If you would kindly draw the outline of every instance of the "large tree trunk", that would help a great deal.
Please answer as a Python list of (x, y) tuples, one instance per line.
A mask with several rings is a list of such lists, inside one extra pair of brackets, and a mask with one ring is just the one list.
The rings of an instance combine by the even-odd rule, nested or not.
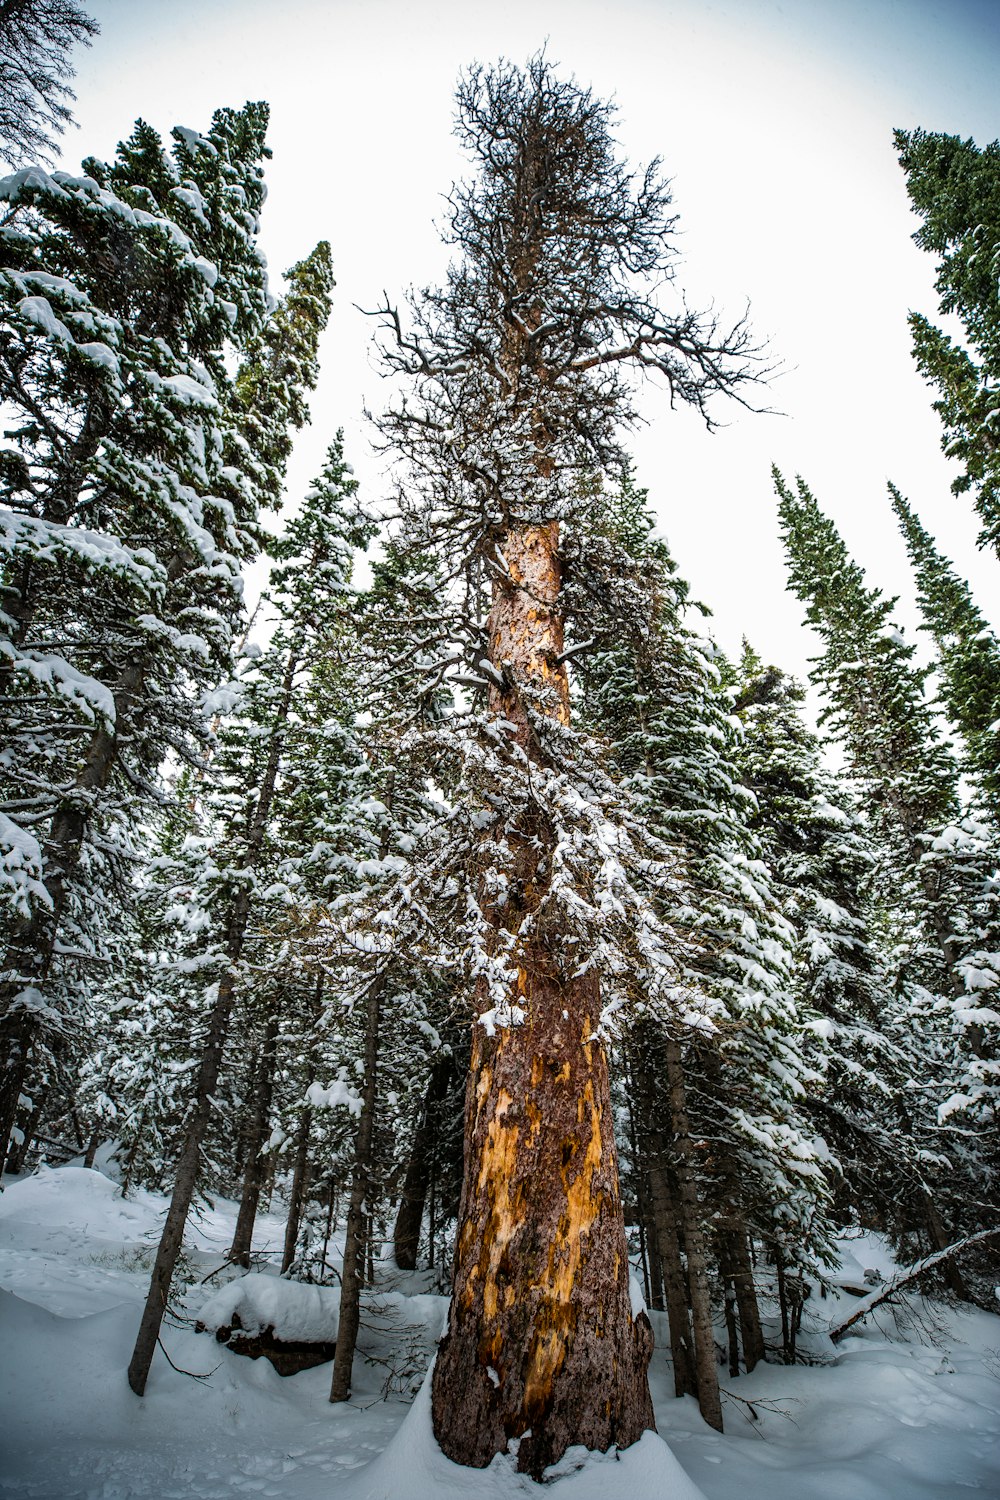
[[(475, 1031), (466, 1106), (465, 1169), (449, 1324), (434, 1367), (432, 1408), (435, 1434), (444, 1452), (455, 1462), (481, 1468), (518, 1439), (518, 1468), (537, 1477), (573, 1444), (597, 1450), (628, 1446), (654, 1425), (646, 1374), (653, 1341), (647, 1317), (632, 1319), (627, 1248), (619, 1190), (607, 1061), (599, 1038), (600, 996), (594, 975), (564, 972), (553, 949), (537, 936), (517, 939), (517, 984), (509, 999), (524, 1021)], [(491, 710), (514, 726), (513, 737), (529, 759), (541, 755), (526, 710), (524, 688), (557, 722), (569, 722), (568, 683), (560, 658), (563, 647), (557, 526), (553, 523), (505, 534), (501, 555), (505, 578), (495, 588), (490, 624), (490, 661), (505, 685), (491, 690)], [(497, 929), (516, 934), (545, 896), (552, 831), (539, 818), (507, 831), (514, 858), (510, 900), (485, 910)]]
[(250, 1127), (247, 1137), (244, 1178), (241, 1202), (229, 1255), (230, 1261), (246, 1268), (250, 1266), (253, 1231), (258, 1210), (266, 1163), (262, 1153), (266, 1138), (275, 1078), (279, 1024), (279, 1012), (276, 1004), (272, 1004), (267, 1019), (258, 1060)]
[(448, 1094), (454, 1067), (454, 1061), (449, 1057), (437, 1060), (432, 1067), (420, 1117), (415, 1132), (402, 1188), (394, 1231), (394, 1258), (399, 1269), (409, 1271), (416, 1269), (420, 1232), (440, 1126), (440, 1110)]
[(364, 1207), (371, 1194), (381, 998), (386, 978), (380, 973), (369, 987), (366, 1006), (365, 1069), (362, 1109), (357, 1130), (343, 1257), (339, 1321), (330, 1399), (334, 1403), (349, 1400), (351, 1376), (360, 1318), (360, 1293), (364, 1276), (368, 1218)]

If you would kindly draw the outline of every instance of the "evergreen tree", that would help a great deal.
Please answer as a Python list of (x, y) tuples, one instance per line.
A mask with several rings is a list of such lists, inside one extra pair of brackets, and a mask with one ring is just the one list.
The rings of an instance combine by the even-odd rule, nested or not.
[(941, 700), (950, 721), (960, 732), (968, 748), (967, 770), (976, 780), (984, 806), (996, 826), (1000, 826), (1000, 643), (974, 600), (969, 587), (940, 552), (906, 500), (892, 484), (888, 487), (913, 567), (920, 610), (936, 648)]
[(970, 139), (917, 129), (912, 131), (897, 130), (894, 137), (912, 205), (923, 221), (914, 238), (918, 245), (938, 257), (936, 284), (941, 316), (957, 315), (963, 325), (964, 345), (918, 313), (909, 314), (914, 356), (921, 373), (938, 391), (934, 406), (944, 425), (943, 449), (961, 464), (962, 471), (952, 486), (955, 493), (974, 491), (976, 507), (983, 521), (982, 542), (1000, 550), (1000, 300), (997, 283), (997, 258), (1000, 253), (1000, 140), (981, 149)]
[(3, 834), (12, 871), (4, 978), (0, 985), (4, 1063), (0, 1093), (0, 1138), (5, 1144), (41, 1019), (58, 1031), (83, 1003), (90, 966), (106, 957), (108, 924), (128, 884), (138, 806), (161, 796), (161, 768), (168, 751), (194, 764), (204, 748), (206, 696), (225, 670), (241, 603), (240, 564), (255, 548), (260, 491), (234, 415), (227, 358), (260, 330), (268, 311), (264, 272), (254, 242), (261, 201), (266, 108), (249, 104), (243, 111), (219, 110), (206, 137), (177, 129), (171, 154), (141, 121), (110, 165), (88, 160), (84, 177), (27, 168), (4, 180), (6, 268), (0, 275), (4, 317), (0, 346), (0, 393), (13, 418), (2, 469), (5, 499), (0, 710), (4, 723)]
[[(896, 948), (900, 984), (909, 1027), (920, 1037), (922, 1079), (913, 1081), (914, 1134), (936, 1144), (925, 1159), (936, 1162), (934, 1190), (925, 1194), (925, 1221), (937, 1249), (943, 1247), (947, 1230), (978, 1223), (979, 1205), (995, 1190), (996, 1011), (988, 1003), (1000, 979), (995, 844), (989, 833), (962, 816), (957, 793), (957, 766), (941, 737), (923, 690), (925, 674), (914, 665), (914, 649), (890, 621), (894, 602), (871, 587), (801, 479), (794, 494), (775, 472), (792, 589), (807, 603), (807, 617), (817, 630), (825, 648), (812, 674), (828, 700), (827, 716), (841, 740), (879, 852), (883, 918)], [(976, 1153), (958, 1133), (944, 1144), (949, 1120), (962, 1111), (989, 1126)]]
[(908, 1219), (920, 1173), (916, 1151), (906, 1129), (908, 1082), (919, 1066), (907, 1033), (907, 1018), (893, 998), (890, 970), (871, 922), (869, 893), (878, 862), (862, 821), (846, 793), (822, 763), (821, 743), (803, 722), (803, 689), (776, 668), (766, 668), (746, 642), (733, 687), (733, 707), (745, 728), (736, 753), (742, 775), (755, 800), (754, 823), (784, 911), (795, 932), (794, 980), (807, 1024), (825, 1044), (814, 1060), (823, 1073), (822, 1085), (808, 1092), (803, 1107), (833, 1151), (828, 1170), (840, 1220), (894, 1232)]
[[(799, 1279), (807, 1273), (822, 1275), (829, 1248), (823, 1169), (829, 1154), (802, 1112), (801, 1100), (819, 1077), (816, 1057), (807, 1062), (802, 1043), (810, 1015), (799, 1012), (792, 989), (793, 934), (751, 825), (756, 805), (740, 781), (739, 735), (722, 682), (719, 653), (689, 622), (687, 591), (664, 544), (653, 537), (646, 496), (627, 478), (590, 511), (602, 523), (573, 533), (567, 543), (573, 634), (591, 642), (578, 667), (582, 701), (595, 729), (607, 737), (639, 818), (682, 854), (684, 877), (674, 893), (669, 919), (688, 939), (678, 950), (677, 993), (706, 1018), (701, 1026), (687, 1031), (683, 1007), (656, 1005), (647, 997), (631, 1051), (631, 1073), (653, 1212), (651, 1236), (657, 1246), (671, 1320), (675, 1381), (687, 1332), (675, 1299), (690, 1287), (697, 1391), (705, 1418), (720, 1425), (712, 1324), (697, 1308), (692, 1253), (696, 1233), (705, 1242), (695, 1255), (726, 1306), (727, 1286), (739, 1310), (745, 1364), (751, 1368), (764, 1352), (751, 1265), (751, 1235)], [(699, 1143), (711, 1140), (713, 1168), (706, 1172)]]
[[(206, 799), (211, 842), (201, 856), (188, 906), (200, 971), (208, 981), (204, 1032), (173, 1194), (129, 1371), (131, 1388), (142, 1396), (189, 1210), (195, 1191), (233, 1008), (243, 988), (255, 926), (266, 926), (260, 907), (261, 893), (272, 903), (292, 893), (274, 842), (284, 785), (287, 742), (295, 719), (295, 700), (304, 669), (335, 633), (349, 584), (351, 524), (344, 511), (352, 505), (356, 484), (349, 476), (338, 434), (322, 474), (278, 549), (282, 560), (271, 581), (282, 621), (266, 654), (254, 659), (238, 707), (222, 734), (220, 753), (213, 767), (214, 788)], [(245, 1144), (247, 1157), (242, 1209), (232, 1256), (239, 1262), (247, 1261), (260, 1186), (259, 1157), (267, 1134), (279, 1028), (274, 996), (259, 998), (268, 1017), (258, 1060), (255, 1119)], [(313, 342), (318, 339), (327, 310), (320, 300), (311, 312)]]
[(636, 182), (614, 153), (608, 108), (536, 57), (524, 72), (510, 65), (471, 70), (459, 85), (458, 135), (476, 163), (476, 177), (452, 191), (450, 235), (459, 251), (444, 288), (414, 300), (412, 334), (392, 307), (384, 308), (387, 366), (417, 383), (418, 395), (382, 418), (383, 436), (409, 458), (433, 550), (453, 591), (454, 638), (468, 654), (473, 689), (487, 697), (488, 719), (466, 750), (465, 800), (481, 820), (473, 950), (479, 964), (477, 1004), (486, 1022), (475, 1028), (466, 1135), (467, 1163), (449, 1328), (434, 1365), (434, 1432), (448, 1457), (480, 1467), (519, 1436), (518, 1466), (537, 1476), (573, 1443), (600, 1449), (635, 1442), (652, 1420), (646, 1383), (649, 1329), (631, 1314), (606, 1056), (594, 1030), (601, 1012), (599, 976), (613, 950), (599, 928), (606, 909), (611, 932), (625, 906), (615, 888), (622, 865), (603, 840), (626, 842), (595, 798), (597, 778), (572, 748), (559, 527), (580, 503), (579, 474), (618, 459), (617, 428), (633, 415), (624, 381), (627, 366), (661, 377), (672, 394), (706, 414), (713, 395), (738, 390), (750, 375), (746, 329), (722, 335), (713, 322), (683, 309), (673, 316), (652, 300), (673, 270), (666, 191), (652, 168)]

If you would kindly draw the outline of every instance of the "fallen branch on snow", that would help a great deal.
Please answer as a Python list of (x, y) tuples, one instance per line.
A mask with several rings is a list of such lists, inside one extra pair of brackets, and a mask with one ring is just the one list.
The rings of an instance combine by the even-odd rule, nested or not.
[(855, 1307), (850, 1316), (841, 1322), (830, 1327), (829, 1336), (836, 1343), (852, 1326), (867, 1316), (878, 1306), (888, 1301), (925, 1273), (954, 1258), (972, 1246), (1000, 1236), (1000, 1228), (994, 1228), (971, 1235), (925, 1257), (906, 1270), (898, 1273), (880, 1289), (866, 1297)]

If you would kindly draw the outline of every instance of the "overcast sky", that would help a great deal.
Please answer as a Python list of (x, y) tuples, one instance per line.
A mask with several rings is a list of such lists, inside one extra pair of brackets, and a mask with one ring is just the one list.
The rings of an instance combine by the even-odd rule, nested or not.
[(802, 675), (815, 644), (801, 625), (801, 605), (786, 594), (769, 465), (805, 476), (875, 583), (903, 595), (901, 619), (916, 624), (906, 560), (886, 499), (885, 480), (892, 477), (973, 584), (982, 607), (1000, 619), (1000, 564), (975, 550), (976, 523), (968, 499), (951, 497), (937, 418), (909, 355), (908, 309), (934, 310), (932, 261), (910, 243), (915, 226), (892, 145), (892, 128), (921, 126), (989, 141), (1000, 135), (1000, 0), (618, 0), (492, 0), (90, 0), (103, 34), (78, 58), (77, 119), (63, 162), (74, 167), (83, 153), (108, 156), (139, 114), (166, 132), (175, 123), (203, 128), (217, 106), (264, 98), (271, 104), (269, 189), (261, 237), (278, 291), (281, 271), (324, 237), (332, 243), (338, 284), (311, 427), (297, 444), (290, 493), (309, 482), (337, 425), (346, 428), (349, 456), (367, 488), (380, 484), (361, 407), (381, 405), (385, 393), (368, 357), (371, 326), (354, 307), (440, 277), (445, 257), (436, 230), (442, 194), (464, 167), (451, 133), (455, 76), (471, 60), (525, 59), (544, 43), (562, 69), (618, 102), (620, 144), (634, 164), (661, 155), (681, 221), (679, 283), (692, 302), (737, 317), (748, 303), (754, 328), (785, 373), (762, 398), (784, 415), (718, 414), (730, 424), (714, 436), (650, 391), (642, 404), (649, 424), (632, 439), (638, 466), (683, 573), (714, 612), (716, 636), (731, 650), (746, 633), (764, 656)]

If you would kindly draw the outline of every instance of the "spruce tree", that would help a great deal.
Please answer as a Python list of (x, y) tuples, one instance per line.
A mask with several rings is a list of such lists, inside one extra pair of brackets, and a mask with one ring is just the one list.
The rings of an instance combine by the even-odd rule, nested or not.
[[(277, 814), (284, 788), (287, 744), (295, 720), (295, 699), (305, 670), (335, 631), (349, 585), (351, 524), (347, 514), (357, 487), (347, 471), (338, 434), (322, 474), (278, 549), (282, 559), (272, 578), (274, 602), (281, 612), (281, 623), (263, 657), (252, 657), (237, 709), (223, 728), (219, 755), (211, 768), (214, 785), (205, 800), (210, 836), (188, 900), (189, 920), (201, 974), (209, 980), (204, 1030), (174, 1190), (129, 1371), (129, 1383), (138, 1396), (143, 1394), (190, 1205), (197, 1185), (203, 1147), (210, 1123), (232, 1011), (243, 989), (254, 925), (267, 926), (261, 908), (261, 894), (273, 903), (288, 890), (287, 869), (280, 868)], [(259, 997), (268, 1017), (258, 1059), (256, 1121), (249, 1133), (242, 1205), (232, 1256), (241, 1263), (247, 1261), (260, 1184), (259, 1159), (269, 1119), (279, 1028), (274, 995)], [(329, 303), (319, 302), (310, 315), (313, 345), (322, 328)]]
[(941, 701), (951, 724), (961, 733), (967, 747), (966, 769), (977, 783), (983, 806), (996, 826), (1000, 826), (1000, 642), (973, 598), (969, 585), (961, 579), (899, 491), (890, 483), (889, 490), (913, 568), (920, 611), (936, 649)]
[(893, 997), (891, 969), (881, 949), (882, 932), (872, 920), (870, 889), (877, 876), (877, 857), (863, 821), (848, 792), (823, 764), (821, 742), (803, 720), (803, 688), (775, 667), (767, 668), (747, 643), (733, 680), (733, 707), (744, 727), (736, 752), (742, 775), (755, 800), (753, 822), (785, 913), (795, 933), (794, 982), (807, 1025), (824, 1043), (812, 1059), (823, 1075), (820, 1085), (809, 1090), (802, 1105), (833, 1153), (826, 1167), (841, 1223), (855, 1222), (893, 1232), (907, 1221), (919, 1175), (916, 1149), (906, 1130), (908, 1081), (920, 1066), (908, 1036), (907, 1017)]
[(254, 242), (263, 192), (265, 106), (218, 111), (206, 136), (178, 128), (171, 153), (141, 121), (110, 164), (88, 160), (83, 176), (25, 168), (0, 184), (9, 212), (2, 229), (7, 263), (0, 280), (4, 317), (0, 354), (0, 394), (12, 418), (1, 472), (5, 499), (0, 710), (4, 725), (3, 835), (12, 865), (0, 1026), (5, 1061), (0, 1089), (0, 1138), (5, 1145), (34, 1044), (46, 1045), (40, 1017), (63, 1030), (82, 1005), (94, 964), (108, 958), (109, 926), (127, 887), (138, 805), (156, 801), (166, 754), (196, 763), (205, 745), (205, 698), (225, 669), (241, 607), (241, 565), (256, 546), (260, 488), (234, 413), (227, 361), (260, 331), (268, 312), (265, 276)]
[[(825, 646), (812, 674), (827, 698), (826, 716), (840, 739), (880, 856), (878, 881), (883, 919), (895, 945), (900, 989), (909, 1027), (920, 1039), (922, 1080), (913, 1080), (913, 1133), (927, 1141), (925, 1161), (937, 1164), (923, 1201), (924, 1221), (936, 1248), (942, 1248), (949, 1230), (978, 1224), (981, 1203), (992, 1194), (995, 1169), (996, 1012), (988, 1002), (998, 983), (996, 848), (989, 831), (963, 817), (958, 795), (958, 769), (922, 689), (926, 673), (914, 665), (914, 650), (890, 619), (895, 602), (869, 586), (836, 530), (801, 479), (793, 493), (775, 471), (792, 588), (807, 603), (807, 615)], [(949, 1122), (962, 1113), (988, 1127), (977, 1154)]]
[(957, 315), (963, 327), (962, 343), (918, 313), (909, 314), (914, 356), (921, 373), (938, 392), (934, 407), (944, 424), (943, 450), (961, 464), (961, 473), (952, 486), (955, 493), (972, 491), (983, 526), (981, 541), (1000, 551), (1000, 299), (997, 284), (997, 257), (1000, 252), (1000, 140), (979, 149), (971, 139), (918, 129), (911, 131), (897, 130), (894, 137), (912, 206), (923, 221), (914, 241), (937, 258), (936, 286), (941, 316)]
[[(817, 1048), (807, 1061), (802, 1043), (812, 1016), (796, 1004), (792, 971), (795, 937), (753, 827), (756, 804), (741, 782), (739, 727), (724, 686), (728, 671), (717, 649), (699, 632), (697, 612), (663, 542), (655, 538), (645, 495), (627, 475), (620, 486), (608, 486), (588, 528), (572, 532), (567, 544), (573, 634), (591, 642), (577, 665), (585, 713), (607, 739), (639, 817), (682, 856), (683, 877), (668, 896), (670, 923), (687, 938), (676, 950), (675, 995), (704, 1016), (700, 1027), (685, 1026), (684, 1006), (658, 1004), (648, 994), (631, 1044), (630, 1067), (653, 1212), (653, 1225), (671, 1317), (676, 1380), (685, 1324), (675, 1305), (687, 1282), (695, 1315), (693, 1338), (699, 1400), (706, 1419), (720, 1424), (712, 1327), (695, 1296), (698, 1278), (738, 1305), (744, 1360), (749, 1369), (764, 1353), (751, 1264), (751, 1239), (781, 1261), (797, 1279), (822, 1273), (829, 1250), (824, 1169), (829, 1153), (800, 1107), (807, 1090), (819, 1081)], [(712, 1140), (712, 1171), (705, 1171), (698, 1142)], [(696, 1234), (704, 1242), (692, 1262)]]

